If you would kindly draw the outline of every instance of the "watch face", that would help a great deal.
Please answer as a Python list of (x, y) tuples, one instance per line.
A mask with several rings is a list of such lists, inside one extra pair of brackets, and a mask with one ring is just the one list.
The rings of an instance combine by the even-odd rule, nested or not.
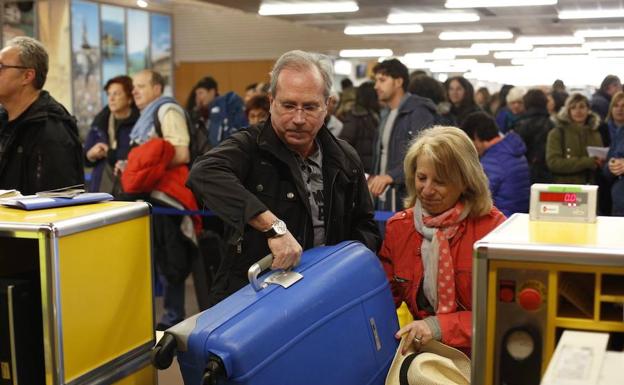
[(281, 235), (286, 234), (287, 230), (287, 228), (286, 223), (280, 220), (276, 222), (275, 222), (273, 226), (273, 228), (277, 234)]

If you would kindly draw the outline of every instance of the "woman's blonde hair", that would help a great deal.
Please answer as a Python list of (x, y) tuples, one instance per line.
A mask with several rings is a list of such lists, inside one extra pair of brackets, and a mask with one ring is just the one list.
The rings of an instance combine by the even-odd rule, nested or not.
[(623, 98), (624, 100), (624, 92), (620, 91), (619, 91), (613, 95), (610, 103), (607, 118), (607, 120), (612, 120), (613, 118), (612, 113), (613, 107), (614, 109), (615, 104), (619, 103)]
[(460, 128), (443, 126), (435, 126), (435, 127), (421, 131), (409, 147), (404, 160), (405, 181), (407, 192), (407, 196), (404, 201), (405, 207), (414, 207), (417, 197), (415, 179), (417, 160), (420, 156), (427, 156), (433, 163), (437, 177), (449, 184), (461, 185), (463, 191), (460, 197), (464, 204), (470, 207), (470, 217), (477, 217), (488, 214), (492, 207), (492, 201), (487, 178), (480, 163), (477, 151), (469, 137)]

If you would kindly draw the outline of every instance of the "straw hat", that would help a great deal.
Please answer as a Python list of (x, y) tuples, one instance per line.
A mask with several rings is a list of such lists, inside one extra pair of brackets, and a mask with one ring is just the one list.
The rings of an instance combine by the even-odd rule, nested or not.
[[(419, 353), (415, 350), (412, 341), (406, 341), (406, 334), (401, 341), (394, 358), (386, 379), (385, 385), (470, 385), (471, 367), (470, 359), (465, 354), (458, 350), (433, 340), (422, 346)], [(410, 345), (406, 355), (400, 354), (405, 343)]]

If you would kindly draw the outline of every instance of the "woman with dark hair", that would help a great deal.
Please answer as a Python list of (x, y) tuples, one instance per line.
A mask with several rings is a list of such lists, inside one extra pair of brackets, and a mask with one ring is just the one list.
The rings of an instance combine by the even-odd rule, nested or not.
[(264, 123), (267, 119), (269, 115), (270, 111), (270, 101), (268, 95), (264, 94), (257, 94), (248, 99), (245, 105), (245, 111), (249, 125), (256, 125)]
[(378, 135), (379, 117), (380, 108), (373, 82), (365, 82), (358, 87), (356, 93), (355, 105), (345, 116), (343, 124), (343, 128), (340, 134), (340, 138), (345, 140), (355, 148), (362, 161), (366, 173), (370, 174), (374, 172), (374, 147), (376, 139)]
[(461, 126), (467, 116), (473, 112), (480, 111), (480, 109), (474, 101), (474, 89), (472, 85), (468, 80), (461, 76), (457, 76), (448, 79), (445, 83), (445, 87), (448, 99), (451, 104), (451, 108), (448, 114), (448, 116), (456, 126)]
[(491, 96), (489, 91), (488, 88), (484, 87), (480, 87), (475, 93), (475, 103), (484, 111), (491, 115), (493, 113), (490, 109), (490, 104), (492, 96)]
[(595, 170), (603, 165), (603, 160), (588, 155), (587, 146), (603, 146), (602, 139), (599, 131), (600, 117), (590, 110), (589, 100), (583, 94), (575, 93), (568, 98), (565, 105), (557, 116), (556, 126), (548, 133), (546, 148), (546, 162), (553, 175), (553, 183), (586, 184), (595, 184)]
[(554, 126), (554, 122), (550, 119), (550, 115), (547, 109), (547, 96), (542, 90), (536, 89), (531, 89), (524, 95), (523, 100), (526, 111), (522, 118), (517, 121), (513, 129), (525, 142), (527, 149), (526, 156), (529, 163), (530, 171), (530, 183), (548, 183), (552, 182), (552, 176), (546, 164), (545, 157), (547, 135)]
[(118, 162), (126, 160), (130, 147), (130, 141), (129, 136), (132, 129), (139, 117), (139, 111), (134, 104), (132, 93), (133, 84), (131, 78), (125, 75), (115, 77), (109, 80), (104, 88), (107, 94), (108, 104), (94, 119), (84, 144), (85, 162), (86, 166), (93, 167), (90, 181), (87, 186), (89, 191), (99, 191), (115, 193), (118, 185), (115, 181), (114, 170)]

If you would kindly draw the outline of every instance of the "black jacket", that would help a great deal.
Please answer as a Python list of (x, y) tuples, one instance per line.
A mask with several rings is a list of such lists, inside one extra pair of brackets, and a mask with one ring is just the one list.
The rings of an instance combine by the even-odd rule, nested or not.
[(0, 189), (17, 189), (24, 195), (46, 190), (84, 183), (83, 158), (82, 149), (75, 120), (64, 107), (51, 97), (48, 92), (42, 90), (37, 100), (10, 125), (8, 124), (6, 111), (0, 107), (1, 120), (0, 127)]
[[(246, 224), (251, 218), (268, 209), (285, 222), (293, 235), (305, 250), (312, 247), (314, 236), (307, 191), (294, 155), (276, 135), (269, 120), (262, 126), (254, 126), (237, 132), (197, 160), (192, 167), (187, 185), (194, 193), (200, 203), (214, 211), (226, 223), (225, 238), (229, 245), (228, 254), (221, 265), (213, 286), (213, 291), (222, 291), (217, 296), (216, 302), (246, 284), (247, 271), (251, 264), (268, 254), (269, 250), (265, 235)], [(344, 240), (357, 240), (376, 252), (380, 246), (381, 240), (361, 163), (354, 149), (345, 142), (336, 139), (324, 125), (316, 136), (321, 146), (323, 157), (324, 206), (327, 211), (325, 227), (326, 244), (331, 245)]]
[(374, 174), (374, 147), (378, 136), (379, 128), (379, 115), (373, 111), (370, 111), (357, 105), (349, 111), (345, 115), (343, 128), (339, 136), (353, 146), (357, 152), (362, 162), (365, 173)]
[(552, 176), (546, 164), (545, 158), (547, 137), (550, 130), (554, 127), (554, 123), (551, 119), (547, 110), (529, 109), (526, 113), (522, 115), (511, 125), (510, 129), (516, 132), (524, 141), (527, 149), (526, 154), (530, 169), (530, 178), (531, 184), (536, 183), (552, 183)]

